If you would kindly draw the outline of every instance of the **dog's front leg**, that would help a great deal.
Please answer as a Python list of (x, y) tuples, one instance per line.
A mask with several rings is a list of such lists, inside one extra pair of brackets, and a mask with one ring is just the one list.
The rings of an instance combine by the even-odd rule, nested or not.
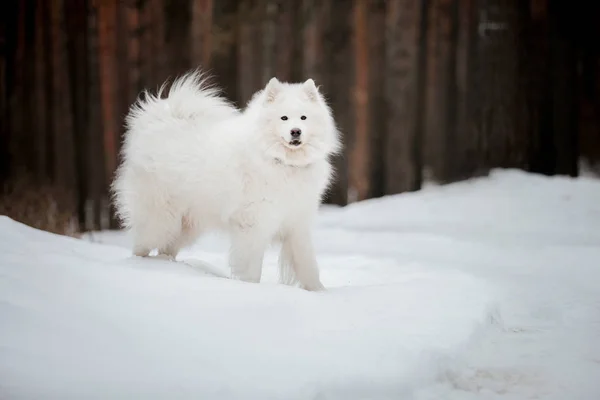
[(237, 279), (248, 282), (259, 283), (261, 278), (262, 266), (264, 254), (267, 246), (267, 242), (261, 233), (254, 229), (242, 229), (233, 233), (231, 242), (231, 246), (229, 256), (229, 263), (231, 270), (232, 279)]
[(320, 280), (319, 274), (319, 270), (312, 240), (311, 232), (309, 227), (301, 226), (293, 229), (288, 233), (284, 239), (282, 250), (282, 258), (291, 263), (297, 280), (304, 289), (311, 291), (317, 291), (325, 289)]

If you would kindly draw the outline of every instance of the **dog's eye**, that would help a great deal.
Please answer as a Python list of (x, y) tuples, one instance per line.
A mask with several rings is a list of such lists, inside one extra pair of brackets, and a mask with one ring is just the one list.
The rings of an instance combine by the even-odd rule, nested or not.
[(282, 115), (281, 120), (285, 120), (283, 121), (288, 120), (288, 117), (287, 116), (283, 116)]
[(301, 120), (306, 120), (307, 117), (303, 115), (302, 117), (301, 115)]

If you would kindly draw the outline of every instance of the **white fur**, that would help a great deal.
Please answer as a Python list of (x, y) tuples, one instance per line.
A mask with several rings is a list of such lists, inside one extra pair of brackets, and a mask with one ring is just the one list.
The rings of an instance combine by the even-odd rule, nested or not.
[[(123, 223), (133, 234), (135, 255), (146, 256), (155, 248), (160, 255), (175, 258), (180, 249), (192, 243), (202, 234), (212, 230), (226, 231), (232, 239), (229, 260), (232, 277), (250, 282), (260, 282), (264, 252), (274, 239), (281, 240), (280, 279), (287, 284), (298, 283), (307, 290), (322, 290), (311, 234), (311, 225), (332, 176), (329, 156), (340, 150), (339, 135), (329, 108), (311, 79), (299, 84), (282, 83), (273, 77), (264, 89), (256, 93), (245, 110), (240, 111), (220, 96), (218, 90), (208, 86), (199, 73), (192, 72), (176, 80), (165, 98), (161, 98), (162, 87), (157, 96), (148, 94), (133, 106), (127, 118), (127, 131), (122, 152), (123, 159), (112, 187), (117, 211)], [(291, 128), (301, 129), (301, 146), (291, 146)]]

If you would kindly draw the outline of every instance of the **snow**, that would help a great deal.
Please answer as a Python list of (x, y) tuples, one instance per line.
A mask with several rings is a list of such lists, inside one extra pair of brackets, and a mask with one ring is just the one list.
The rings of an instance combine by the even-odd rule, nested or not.
[(227, 280), (226, 255), (227, 241), (217, 236), (209, 236), (181, 254), (178, 262), (130, 257), (128, 236), (121, 232), (94, 232), (81, 241), (36, 230), (0, 216), (0, 398), (5, 399), (198, 399), (511, 399), (600, 399), (600, 180), (590, 178), (543, 177), (505, 169), (483, 178), (353, 204), (343, 208), (324, 206), (314, 235), (326, 293), (313, 293), (277, 284), (276, 247), (268, 252), (261, 285)]

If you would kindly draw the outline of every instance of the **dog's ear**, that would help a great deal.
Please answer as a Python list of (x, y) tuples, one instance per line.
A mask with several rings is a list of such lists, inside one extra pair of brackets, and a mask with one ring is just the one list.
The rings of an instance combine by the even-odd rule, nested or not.
[(317, 88), (313, 79), (309, 79), (304, 82), (303, 87), (310, 100), (315, 101), (317, 100), (319, 96), (319, 92)]
[(274, 101), (279, 92), (281, 87), (281, 83), (280, 82), (277, 78), (273, 77), (274, 78), (271, 78), (267, 85), (265, 89), (266, 97), (266, 101), (270, 103)]

